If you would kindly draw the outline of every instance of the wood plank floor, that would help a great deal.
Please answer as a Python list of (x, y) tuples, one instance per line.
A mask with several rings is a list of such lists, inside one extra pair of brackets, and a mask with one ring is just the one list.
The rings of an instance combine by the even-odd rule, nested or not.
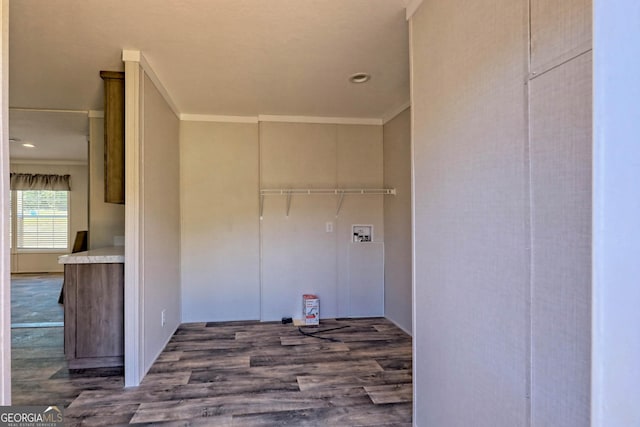
[(341, 328), (317, 334), (325, 339), (303, 336), (295, 326), (277, 323), (237, 322), (185, 324), (180, 327), (139, 387), (123, 389), (119, 373), (96, 370), (70, 371), (64, 368), (52, 373), (43, 368), (41, 372), (49, 376), (44, 383), (57, 381), (57, 387), (70, 389), (81, 384), (84, 390), (65, 407), (65, 424), (71, 426), (88, 425), (249, 426), (410, 426), (412, 419), (412, 385), (411, 338), (385, 318), (324, 320), (319, 328), (302, 328), (309, 332)]
[(63, 309), (58, 300), (63, 278), (62, 273), (45, 273), (41, 274), (11, 274), (11, 309), (12, 327), (11, 331), (12, 351), (12, 401), (14, 405), (46, 405), (55, 404), (67, 407), (84, 389), (95, 388), (105, 389), (110, 387), (119, 389), (123, 388), (122, 369), (96, 370), (89, 372), (70, 372), (67, 368), (63, 346)]
[(121, 390), (124, 385), (122, 368), (109, 368), (86, 370), (69, 370), (64, 354), (63, 327), (49, 327), (45, 328), (22, 328), (12, 329), (12, 404), (17, 405), (35, 405), (46, 406), (54, 404), (66, 408), (82, 391), (92, 389), (112, 389)]
[(64, 278), (62, 273), (44, 273), (42, 274), (11, 274), (11, 317), (12, 327), (27, 327), (50, 326), (54, 323), (62, 327), (63, 317), (63, 306), (57, 303)]
[(63, 328), (54, 323), (61, 320), (61, 307), (56, 303), (62, 279), (60, 275), (12, 275), (12, 319), (15, 325), (12, 331), (12, 399), (14, 405), (60, 405), (65, 407), (65, 425), (74, 426), (86, 425), (255, 426), (410, 426), (412, 413), (411, 360), (411, 338), (384, 318), (323, 320), (320, 327), (302, 329), (325, 339), (302, 335), (296, 327), (279, 323), (237, 322), (184, 324), (178, 330), (139, 387), (124, 389), (123, 368), (69, 370), (63, 352)]
[(180, 327), (138, 388), (124, 389), (123, 368), (69, 370), (63, 352), (63, 328), (56, 325), (61, 319), (61, 307), (56, 303), (62, 279), (60, 275), (12, 275), (12, 383), (13, 405), (59, 405), (65, 407), (65, 424), (72, 426), (160, 425), (177, 426), (410, 426), (412, 410), (411, 363), (411, 338), (386, 319), (379, 318), (363, 319), (323, 320), (320, 328), (302, 328), (326, 339), (304, 336), (295, 326), (277, 323), (237, 322), (184, 324)]

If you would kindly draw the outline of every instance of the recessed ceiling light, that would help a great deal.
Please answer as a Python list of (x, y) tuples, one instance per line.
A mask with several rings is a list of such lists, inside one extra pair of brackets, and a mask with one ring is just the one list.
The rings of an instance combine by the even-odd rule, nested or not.
[(35, 145), (34, 145), (30, 143), (23, 143), (22, 146), (28, 148), (35, 148)]
[(350, 82), (358, 84), (360, 83), (364, 83), (370, 80), (371, 76), (367, 73), (359, 72), (361, 73), (356, 73), (350, 76), (349, 79)]

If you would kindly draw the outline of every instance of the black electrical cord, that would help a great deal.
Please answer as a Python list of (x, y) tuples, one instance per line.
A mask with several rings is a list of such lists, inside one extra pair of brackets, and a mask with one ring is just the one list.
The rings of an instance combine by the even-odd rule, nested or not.
[(327, 340), (333, 342), (342, 342), (341, 340), (334, 338), (317, 336), (317, 334), (343, 329), (349, 327), (349, 325), (345, 325), (343, 326), (321, 330), (313, 332), (307, 332), (301, 329), (303, 328), (301, 327), (298, 328), (299, 332), (304, 335), (307, 336), (319, 339)]

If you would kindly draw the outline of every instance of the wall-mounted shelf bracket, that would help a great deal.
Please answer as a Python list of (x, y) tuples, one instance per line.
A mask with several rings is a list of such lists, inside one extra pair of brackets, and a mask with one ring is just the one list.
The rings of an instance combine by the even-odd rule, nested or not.
[(289, 217), (292, 195), (334, 195), (339, 196), (336, 211), (336, 217), (338, 216), (342, 206), (345, 195), (396, 195), (396, 188), (342, 188), (326, 189), (304, 188), (291, 188), (283, 189), (260, 189), (260, 219), (263, 219), (264, 201), (264, 196), (286, 196), (286, 216)]
[(259, 210), (260, 212), (260, 220), (264, 219), (263, 218), (264, 202), (264, 195), (262, 194), (260, 194)]
[(344, 197), (344, 193), (340, 193), (340, 196), (338, 202), (335, 216), (338, 217), (339, 213), (341, 209)]
[(286, 217), (289, 217), (290, 208), (291, 204), (291, 192), (287, 193), (286, 206)]

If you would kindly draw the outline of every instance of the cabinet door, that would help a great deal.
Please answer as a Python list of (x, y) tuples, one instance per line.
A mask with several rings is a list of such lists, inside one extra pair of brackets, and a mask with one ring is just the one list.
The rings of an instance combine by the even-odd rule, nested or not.
[(124, 275), (124, 264), (79, 264), (77, 269), (76, 312), (76, 358), (122, 356), (124, 352), (124, 291), (123, 287)]
[(124, 73), (120, 72), (101, 71), (100, 75), (104, 82), (104, 96), (105, 114), (104, 118), (105, 146), (105, 166), (104, 170), (105, 176), (105, 189), (104, 196), (107, 203), (125, 204), (125, 170), (124, 141), (125, 124), (124, 105)]

